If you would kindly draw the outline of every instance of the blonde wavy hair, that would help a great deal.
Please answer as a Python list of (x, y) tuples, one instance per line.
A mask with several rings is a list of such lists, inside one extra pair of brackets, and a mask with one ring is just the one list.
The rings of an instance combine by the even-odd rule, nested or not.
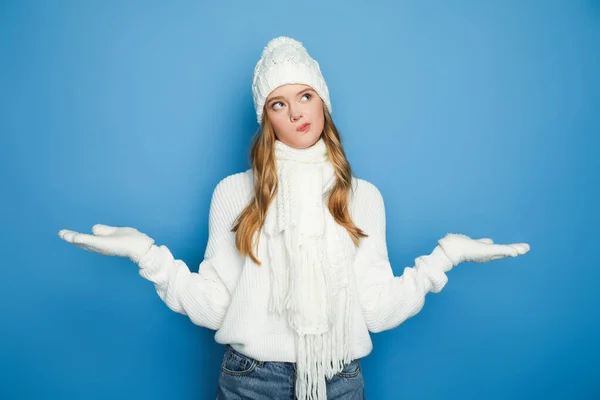
[[(268, 207), (277, 193), (278, 181), (275, 159), (275, 144), (276, 136), (265, 109), (262, 118), (262, 129), (258, 130), (253, 140), (250, 155), (250, 159), (255, 179), (253, 198), (237, 218), (231, 232), (236, 232), (236, 247), (242, 256), (249, 256), (259, 267), (261, 263), (256, 257), (252, 248), (254, 234), (261, 229), (264, 223)], [(348, 208), (348, 198), (352, 182), (352, 173), (350, 165), (343, 150), (339, 133), (325, 104), (323, 104), (324, 120), (324, 128), (321, 136), (326, 144), (329, 159), (334, 167), (336, 181), (329, 191), (328, 208), (335, 221), (346, 229), (355, 245), (358, 246), (360, 239), (368, 236), (359, 228), (351, 220)]]

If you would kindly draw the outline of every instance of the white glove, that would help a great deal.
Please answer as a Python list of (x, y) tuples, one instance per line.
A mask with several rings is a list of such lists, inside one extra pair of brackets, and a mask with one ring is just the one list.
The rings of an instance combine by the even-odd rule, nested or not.
[(131, 259), (134, 263), (138, 264), (140, 260), (150, 249), (154, 242), (152, 238), (134, 228), (128, 227), (116, 227), (99, 224), (95, 224), (92, 228), (94, 235), (90, 235), (64, 229), (59, 231), (59, 237), (64, 240), (86, 250), (92, 251), (103, 255), (125, 257)]
[(454, 266), (462, 262), (473, 262), (482, 263), (507, 257), (514, 257), (525, 254), (530, 250), (530, 246), (526, 243), (517, 243), (504, 245), (494, 244), (493, 240), (488, 238), (479, 239), (475, 240), (465, 235), (450, 233), (438, 241), (440, 246), (448, 257), (452, 262)]

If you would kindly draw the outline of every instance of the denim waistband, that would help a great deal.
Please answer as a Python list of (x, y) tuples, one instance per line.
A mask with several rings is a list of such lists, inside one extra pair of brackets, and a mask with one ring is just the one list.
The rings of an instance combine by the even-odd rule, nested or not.
[(225, 352), (230, 351), (234, 353), (240, 357), (244, 358), (250, 361), (255, 362), (257, 366), (263, 367), (266, 363), (273, 364), (277, 364), (283, 366), (292, 367), (295, 371), (296, 369), (296, 363), (292, 362), (272, 361), (262, 361), (255, 359), (240, 352), (233, 348), (230, 344), (226, 344), (225, 347)]

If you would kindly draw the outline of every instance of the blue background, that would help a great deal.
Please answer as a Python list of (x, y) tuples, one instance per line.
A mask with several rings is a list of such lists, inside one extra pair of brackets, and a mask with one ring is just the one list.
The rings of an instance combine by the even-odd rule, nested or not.
[(319, 63), (330, 90), (334, 117), (355, 175), (376, 184), (385, 198), (390, 259), (396, 276), (419, 255), (428, 254), (448, 231), (495, 239), (496, 243), (529, 242), (532, 250), (525, 256), (482, 264), (464, 263), (449, 272), (449, 282), (441, 293), (428, 295), (424, 309), (396, 329), (372, 335), (375, 350), (362, 361), (368, 399), (600, 399), (599, 217), (600, 151), (600, 1), (375, 1), (367, 2), (330, 1), (236, 1), (225, 2), (91, 1), (1, 1), (0, 6), (0, 172), (2, 180), (2, 271), (0, 279), (0, 399), (214, 399), (224, 347), (214, 342), (213, 332), (168, 309), (130, 261), (91, 253), (62, 241), (57, 234), (61, 228), (90, 233), (94, 223), (135, 227), (167, 246), (196, 272), (206, 247), (209, 198), (219, 179), (248, 168), (248, 148), (257, 126), (251, 93), (252, 71), (267, 41), (282, 34), (299, 39)]

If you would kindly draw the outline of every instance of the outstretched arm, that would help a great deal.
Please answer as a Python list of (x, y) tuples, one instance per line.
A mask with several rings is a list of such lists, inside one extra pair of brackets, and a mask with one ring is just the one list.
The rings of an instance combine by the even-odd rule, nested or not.
[(195, 324), (217, 330), (220, 327), (229, 305), (232, 293), (237, 283), (244, 261), (235, 245), (235, 233), (230, 231), (251, 190), (250, 180), (244, 179), (249, 170), (245, 173), (238, 173), (221, 180), (215, 189), (211, 200), (209, 220), (209, 238), (203, 261), (200, 265), (198, 273), (192, 273), (183, 261), (174, 259), (167, 246), (156, 246), (152, 238), (132, 227), (119, 227), (97, 224), (92, 227), (93, 235), (86, 234), (66, 229), (59, 230), (59, 238), (86, 250), (109, 256), (126, 257), (140, 266), (140, 275), (153, 282), (159, 296), (172, 310), (189, 316)]
[(231, 300), (231, 296), (240, 274), (243, 263), (243, 259), (235, 247), (235, 233), (230, 231), (236, 215), (227, 198), (227, 187), (230, 182), (223, 181), (216, 187), (211, 200), (209, 219), (209, 237), (204, 259), (200, 264), (198, 273), (191, 272), (187, 265), (181, 260), (175, 259), (167, 247), (152, 245), (151, 249), (139, 260), (140, 275), (153, 283), (159, 296), (171, 310), (188, 316), (194, 324), (215, 330), (219, 329), (225, 316)]
[(386, 222), (384, 202), (380, 192), (374, 185), (367, 183), (357, 190), (364, 190), (361, 196), (357, 196), (357, 201), (354, 207), (362, 207), (357, 223), (370, 236), (362, 239), (355, 259), (354, 267), (362, 310), (369, 332), (379, 332), (397, 327), (403, 322), (416, 314), (423, 308), (426, 296), (428, 292), (439, 293), (449, 280), (446, 273), (458, 264), (465, 261), (486, 262), (510, 256), (515, 257), (529, 251), (529, 245), (522, 243), (507, 245), (494, 244), (491, 239), (472, 239), (464, 235), (450, 234), (439, 240), (437, 245), (430, 254), (417, 257), (413, 267), (405, 267), (401, 276), (394, 276), (389, 260), (386, 241)]

